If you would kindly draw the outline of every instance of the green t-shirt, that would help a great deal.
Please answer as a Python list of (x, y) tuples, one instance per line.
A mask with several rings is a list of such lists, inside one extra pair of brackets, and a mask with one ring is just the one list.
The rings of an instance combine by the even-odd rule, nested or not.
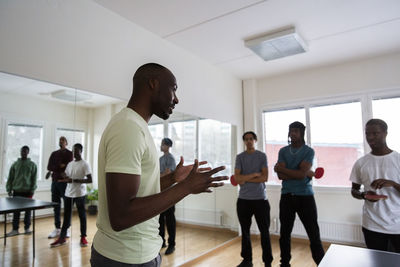
[(99, 147), (98, 158), (98, 178), (99, 198), (98, 202), (99, 210), (97, 221), (97, 231), (93, 241), (93, 245), (97, 252), (110, 259), (121, 262), (131, 264), (141, 264), (156, 258), (161, 248), (162, 242), (158, 228), (159, 226), (158, 215), (146, 221), (121, 231), (117, 232), (112, 229), (108, 214), (108, 209), (105, 178), (106, 173), (120, 173), (140, 175), (141, 177), (139, 189), (137, 195), (139, 197), (149, 196), (160, 192), (160, 179), (158, 154), (152, 137), (149, 131), (147, 122), (138, 114), (130, 108), (124, 108), (111, 119), (102, 136)]

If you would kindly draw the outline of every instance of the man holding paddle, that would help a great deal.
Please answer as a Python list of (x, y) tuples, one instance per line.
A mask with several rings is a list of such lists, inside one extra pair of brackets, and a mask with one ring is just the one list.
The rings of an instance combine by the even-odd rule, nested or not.
[(297, 213), (306, 231), (310, 241), (310, 246), (313, 259), (318, 266), (324, 255), (324, 252), (321, 241), (319, 228), (317, 220), (317, 209), (314, 197), (310, 176), (314, 176), (322, 177), (320, 171), (314, 173), (310, 170), (312, 166), (314, 155), (314, 150), (305, 144), (305, 125), (300, 122), (296, 121), (289, 125), (288, 141), (289, 145), (280, 149), (278, 159), (274, 169), (282, 183), (279, 218), (281, 224), (280, 233), (281, 267), (289, 267), (291, 258), (291, 234), (294, 224), (295, 218)]
[[(350, 178), (352, 182), (352, 188), (351, 193), (354, 198), (366, 200), (363, 207), (362, 229), (367, 248), (386, 251), (393, 250), (400, 254), (400, 154), (390, 149), (386, 143), (387, 130), (388, 126), (383, 120), (377, 119), (372, 119), (367, 122), (365, 129), (366, 139), (371, 149), (370, 153), (357, 160), (353, 167)], [(364, 185), (364, 191), (360, 191), (361, 185)]]

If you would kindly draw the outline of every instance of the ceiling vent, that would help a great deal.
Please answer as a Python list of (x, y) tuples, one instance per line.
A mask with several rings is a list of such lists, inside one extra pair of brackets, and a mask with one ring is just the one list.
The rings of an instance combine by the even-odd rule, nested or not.
[(64, 90), (60, 90), (52, 92), (51, 95), (54, 98), (66, 101), (72, 102), (76, 102), (85, 101), (91, 99), (91, 95), (79, 92), (80, 91), (71, 91), (63, 89)]
[(245, 46), (247, 47), (266, 61), (272, 60), (305, 52), (306, 51), (306, 47), (305, 43), (300, 36), (296, 33), (295, 28), (291, 28), (281, 31), (272, 33), (259, 37), (245, 41)]

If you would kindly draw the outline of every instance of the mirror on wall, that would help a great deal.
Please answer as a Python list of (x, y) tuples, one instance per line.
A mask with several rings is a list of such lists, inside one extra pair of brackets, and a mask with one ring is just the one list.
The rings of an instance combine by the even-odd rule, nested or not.
[[(0, 198), (7, 195), (5, 187), (10, 166), (19, 156), (20, 145), (30, 146), (30, 157), (38, 167), (38, 186), (33, 198), (51, 202), (51, 178), (46, 180), (47, 166), (51, 153), (59, 148), (59, 136), (65, 136), (69, 142), (67, 147), (70, 151), (75, 143), (81, 143), (83, 147), (83, 157), (91, 166), (93, 181), (92, 188), (97, 189), (97, 161), (98, 147), (102, 133), (111, 117), (127, 105), (125, 101), (76, 89), (0, 72), (0, 119), (1, 123), (0, 140), (2, 155), (0, 165), (1, 180), (0, 185)], [(169, 255), (165, 255), (166, 247), (160, 251), (163, 257), (162, 266), (177, 266), (205, 253), (237, 236), (236, 202), (237, 194), (236, 188), (227, 183), (224, 187), (216, 188), (213, 192), (189, 196), (175, 205), (176, 228), (175, 251)], [(210, 167), (224, 165), (228, 168), (221, 174), (230, 176), (233, 172), (234, 161), (236, 150), (233, 145), (236, 141), (235, 127), (227, 123), (176, 112), (165, 122), (154, 116), (148, 125), (161, 158), (162, 154), (160, 149), (161, 141), (165, 136), (174, 141), (170, 151), (178, 164), (180, 156), (184, 156), (185, 164), (192, 164), (194, 159), (207, 160)], [(35, 264), (42, 265), (55, 261), (64, 266), (89, 266), (91, 242), (96, 231), (96, 215), (87, 214), (87, 236), (89, 247), (80, 248), (80, 231), (78, 213), (75, 206), (72, 217), (71, 236), (68, 240), (68, 245), (50, 249), (50, 245), (54, 240), (47, 237), (54, 228), (53, 209), (36, 210), (36, 231), (35, 235), (36, 253)], [(0, 262), (0, 266), (14, 266), (28, 264), (31, 260), (31, 237), (24, 235), (7, 238), (7, 245), (3, 250), (3, 256)], [(12, 214), (7, 217), (7, 230), (11, 230)], [(86, 203), (86, 210), (90, 204), (97, 204), (95, 200)], [(166, 228), (165, 236), (168, 246), (168, 232)], [(22, 245), (24, 250), (14, 250)], [(0, 233), (5, 232), (1, 223)], [(19, 227), (23, 230), (23, 220)]]

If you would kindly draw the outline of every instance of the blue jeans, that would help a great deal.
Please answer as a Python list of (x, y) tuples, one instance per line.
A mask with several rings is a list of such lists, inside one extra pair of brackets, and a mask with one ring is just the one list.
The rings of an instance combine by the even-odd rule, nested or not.
[(281, 224), (280, 235), (281, 266), (290, 266), (291, 252), (291, 234), (294, 224), (296, 213), (297, 213), (300, 219), (303, 224), (309, 238), (312, 255), (314, 261), (318, 265), (324, 256), (324, 252), (320, 238), (320, 233), (317, 221), (317, 208), (313, 195), (302, 196), (289, 194), (281, 194), (279, 218)]
[(161, 256), (160, 254), (154, 259), (148, 262), (141, 264), (129, 264), (116, 261), (113, 260), (105, 257), (96, 251), (92, 245), (92, 250), (90, 262), (91, 263), (91, 267), (160, 267), (161, 265)]
[[(25, 210), (24, 221), (24, 228), (25, 230), (29, 229), (29, 228), (31, 224), (31, 210)], [(13, 226), (13, 230), (18, 230), (19, 226), (20, 215), (20, 211), (13, 213), (13, 220), (12, 224)], [(21, 197), (32, 198), (33, 194), (30, 192), (13, 192), (13, 196), (17, 196)]]

